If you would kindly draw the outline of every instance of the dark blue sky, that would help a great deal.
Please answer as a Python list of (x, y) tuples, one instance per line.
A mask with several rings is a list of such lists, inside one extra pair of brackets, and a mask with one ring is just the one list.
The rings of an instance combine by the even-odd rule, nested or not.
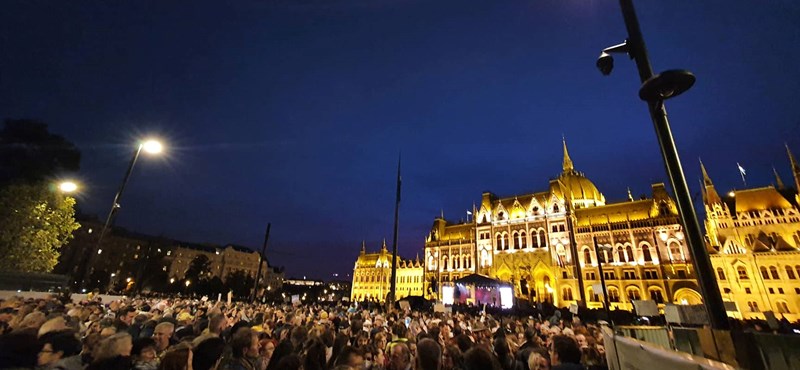
[[(633, 62), (619, 55), (613, 75), (603, 78), (594, 66), (600, 49), (622, 41), (626, 34), (616, 1), (445, 1), (385, 0), (235, 1), (225, 5), (217, 1), (50, 1), (7, 0), (0, 3), (0, 118), (38, 118), (79, 146), (83, 153), (81, 208), (105, 216), (137, 136), (156, 134), (168, 142), (169, 155), (162, 159), (142, 158), (129, 184), (117, 223), (130, 229), (190, 241), (260, 245), (266, 223), (273, 222), (270, 259), (294, 276), (324, 277), (350, 271), (363, 238), (374, 251), (384, 237), (391, 240), (397, 152), (403, 152), (403, 192), (399, 249), (408, 258), (420, 251), (433, 218), (443, 209), (447, 218), (460, 219), (486, 189), (505, 196), (546, 189), (548, 180), (561, 170), (561, 136), (565, 134), (576, 168), (586, 173), (610, 201), (624, 199), (628, 185), (636, 195), (649, 192), (650, 182), (667, 181), (646, 106), (637, 96), (639, 82)], [(800, 88), (800, 4), (794, 0), (746, 1), (640, 1), (637, 8), (655, 70), (687, 68), (699, 78), (693, 89), (668, 103), (668, 111), (690, 184), (698, 191), (698, 157), (702, 157), (719, 189), (741, 186), (736, 161), (747, 169), (750, 185), (770, 185), (774, 164), (788, 183), (791, 179), (783, 145), (786, 141), (800, 155), (800, 116), (797, 105)]]

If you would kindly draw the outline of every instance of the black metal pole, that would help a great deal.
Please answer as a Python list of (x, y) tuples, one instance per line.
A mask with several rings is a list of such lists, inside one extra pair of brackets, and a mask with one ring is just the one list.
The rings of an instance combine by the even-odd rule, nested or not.
[(104, 237), (107, 232), (109, 227), (113, 227), (116, 215), (120, 207), (120, 204), (124, 190), (143, 147), (140, 143), (134, 151), (133, 156), (126, 171), (119, 189), (114, 198), (111, 209), (102, 229), (95, 245), (89, 248), (81, 260), (79, 267), (78, 278), (79, 288), (85, 286), (86, 279), (96, 251), (100, 249)]
[[(668, 176), (674, 191), (682, 225), (685, 231), (687, 239), (687, 244), (692, 255), (693, 263), (712, 329), (729, 330), (730, 326), (719, 289), (715, 279), (703, 236), (697, 218), (668, 121), (663, 100), (648, 102), (649, 111), (652, 118)], [(653, 76), (652, 70), (632, 0), (619, 0), (628, 34), (629, 53), (636, 63), (641, 81), (645, 82)]]
[(397, 179), (396, 192), (396, 201), (394, 215), (394, 226), (392, 248), (391, 281), (390, 279), (390, 292), (387, 301), (388, 308), (392, 308), (396, 297), (396, 281), (397, 253), (398, 227), (399, 221), (399, 208), (401, 196), (401, 160), (399, 156), (398, 161)]
[(598, 265), (598, 272), (601, 284), (601, 288), (604, 302), (604, 307), (606, 314), (606, 319), (611, 321), (610, 314), (610, 306), (608, 298), (606, 286), (603, 269), (603, 262), (605, 262), (605, 259), (601, 260), (600, 257), (599, 247), (597, 241), (597, 237), (593, 235), (593, 240), (596, 257)]
[(271, 223), (268, 223), (266, 230), (264, 242), (262, 248), (261, 254), (259, 256), (259, 263), (257, 273), (254, 284), (253, 291), (251, 297), (251, 302), (255, 301), (260, 281), (261, 274), (262, 270), (263, 262), (265, 258), (265, 253), (267, 246), (271, 227)]

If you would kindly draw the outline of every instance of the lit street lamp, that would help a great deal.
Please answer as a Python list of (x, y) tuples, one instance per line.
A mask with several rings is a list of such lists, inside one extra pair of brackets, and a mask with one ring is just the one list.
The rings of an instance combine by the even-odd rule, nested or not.
[(61, 192), (66, 193), (72, 193), (78, 190), (78, 186), (75, 182), (71, 181), (62, 181), (62, 182), (58, 184), (58, 188)]
[(623, 43), (604, 49), (597, 61), (597, 67), (604, 76), (610, 74), (613, 68), (612, 53), (626, 53), (635, 61), (642, 84), (639, 93), (639, 98), (647, 102), (669, 179), (675, 194), (680, 218), (695, 269), (703, 300), (712, 329), (731, 330), (720, 291), (715, 279), (708, 253), (681, 165), (677, 150), (667, 117), (664, 100), (677, 96), (689, 89), (695, 82), (694, 74), (683, 70), (669, 70), (654, 76), (632, 0), (620, 0), (620, 5), (627, 31), (629, 37)]
[(77, 280), (80, 285), (84, 284), (92, 259), (94, 253), (94, 249), (99, 249), (103, 239), (109, 227), (113, 227), (116, 215), (121, 205), (120, 203), (126, 186), (135, 165), (142, 151), (154, 155), (163, 152), (163, 146), (159, 141), (152, 139), (141, 141), (134, 151), (133, 156), (126, 171), (121, 184), (113, 200), (111, 209), (94, 248), (90, 248), (84, 255), (81, 262), (78, 266)]

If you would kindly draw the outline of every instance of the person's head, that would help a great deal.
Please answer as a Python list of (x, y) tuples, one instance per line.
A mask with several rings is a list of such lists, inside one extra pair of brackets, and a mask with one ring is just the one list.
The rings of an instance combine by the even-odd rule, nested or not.
[(127, 325), (131, 325), (134, 319), (137, 315), (137, 312), (135, 308), (130, 306), (120, 310), (118, 317), (121, 321)]
[(544, 356), (540, 353), (536, 351), (531, 351), (531, 352), (527, 360), (529, 370), (550, 370), (549, 360)]
[(280, 370), (297, 370), (301, 369), (301, 362), (300, 357), (296, 354), (290, 354), (282, 358), (278, 362), (275, 369)]
[(259, 347), (260, 345), (257, 334), (249, 328), (242, 328), (233, 336), (230, 343), (233, 356), (237, 358), (253, 358), (259, 356)]
[(209, 332), (213, 333), (218, 335), (221, 334), (224, 329), (227, 325), (227, 318), (221, 313), (214, 313), (209, 316), (208, 326)]
[(95, 362), (119, 356), (127, 357), (131, 355), (133, 345), (132, 342), (132, 338), (128, 333), (124, 332), (122, 333), (118, 333), (101, 340), (98, 344), (94, 356), (94, 360)]
[(193, 352), (192, 365), (194, 370), (211, 370), (217, 368), (222, 356), (225, 346), (224, 340), (218, 337), (210, 337), (203, 340), (196, 345)]
[(133, 342), (132, 353), (131, 353), (135, 361), (148, 362), (153, 362), (156, 358), (156, 343), (154, 339), (145, 337), (143, 338), (138, 338)]
[(416, 369), (421, 370), (439, 370), (441, 367), (442, 352), (439, 344), (431, 339), (426, 339), (421, 340), (417, 345)]
[(442, 368), (446, 370), (450, 370), (456, 368), (461, 368), (463, 361), (463, 355), (461, 351), (458, 346), (454, 345), (448, 345), (443, 349), (442, 354)]
[(489, 351), (481, 346), (474, 346), (464, 354), (463, 370), (500, 370), (500, 365)]
[(153, 334), (153, 338), (156, 344), (156, 349), (159, 353), (165, 350), (169, 347), (172, 336), (174, 332), (174, 324), (167, 322), (161, 322), (155, 326)]
[(404, 322), (396, 322), (392, 327), (392, 334), (398, 338), (407, 338), (407, 329)]
[(191, 349), (188, 345), (180, 345), (175, 348), (167, 351), (161, 359), (158, 370), (193, 370), (193, 353)]
[(39, 366), (46, 367), (64, 358), (70, 357), (79, 354), (81, 350), (81, 342), (76, 338), (76, 333), (70, 330), (65, 330), (61, 331), (52, 331), (45, 334), (40, 337), (39, 341), (42, 347), (38, 355), (37, 362)]
[(572, 363), (579, 364), (581, 360), (581, 352), (576, 341), (569, 336), (561, 335), (556, 335), (552, 337), (552, 342), (550, 350), (551, 361), (552, 365), (557, 365), (565, 363)]
[(64, 330), (68, 328), (65, 318), (62, 316), (58, 316), (46, 321), (42, 324), (38, 331), (38, 336), (41, 337), (45, 334), (51, 332), (55, 332)]
[(584, 348), (588, 348), (589, 346), (586, 336), (582, 334), (578, 334), (576, 335), (575, 336), (575, 340), (577, 341), (579, 348), (583, 349)]
[(361, 369), (365, 362), (365, 358), (364, 353), (361, 349), (351, 346), (345, 346), (337, 358), (335, 362), (336, 365), (345, 365)]
[(383, 332), (379, 332), (375, 334), (373, 341), (376, 347), (381, 348), (385, 348), (387, 343), (387, 341), (386, 334)]
[(393, 370), (404, 370), (411, 362), (411, 354), (409, 349), (407, 345), (403, 343), (398, 343), (391, 347), (391, 351), (389, 354), (389, 368)]

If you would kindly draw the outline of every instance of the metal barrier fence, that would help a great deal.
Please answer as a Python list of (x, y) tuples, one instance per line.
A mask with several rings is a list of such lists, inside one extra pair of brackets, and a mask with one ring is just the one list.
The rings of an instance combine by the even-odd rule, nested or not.
[(623, 336), (654, 344), (666, 349), (674, 350), (700, 357), (715, 359), (722, 359), (729, 363), (735, 362), (739, 368), (754, 370), (793, 370), (800, 369), (800, 336), (737, 331), (731, 332), (730, 336), (720, 335), (714, 336), (709, 328), (626, 326), (616, 326), (615, 331)]

